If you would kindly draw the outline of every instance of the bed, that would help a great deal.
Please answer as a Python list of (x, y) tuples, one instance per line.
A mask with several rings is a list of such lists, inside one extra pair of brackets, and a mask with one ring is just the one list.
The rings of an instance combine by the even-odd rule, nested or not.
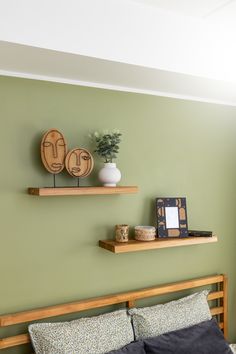
[[(203, 291), (202, 289), (206, 288), (210, 289), (206, 299), (209, 303), (211, 315), (215, 318), (225, 338), (227, 339), (228, 331), (228, 320), (227, 316), (228, 312), (228, 288), (227, 275), (220, 275), (212, 275), (204, 277), (167, 284), (126, 292), (115, 294), (68, 303), (42, 308), (35, 309), (11, 314), (7, 314), (0, 316), (0, 328), (22, 324), (30, 324), (39, 321), (48, 322), (52, 318), (84, 311), (120, 304), (132, 312), (136, 306), (139, 300), (150, 298), (162, 297), (165, 295), (170, 295), (183, 292), (191, 294), (199, 289)], [(18, 335), (6, 337), (0, 339), (0, 350), (30, 344), (31, 342), (29, 333), (24, 333)], [(232, 351), (235, 348), (231, 347)]]

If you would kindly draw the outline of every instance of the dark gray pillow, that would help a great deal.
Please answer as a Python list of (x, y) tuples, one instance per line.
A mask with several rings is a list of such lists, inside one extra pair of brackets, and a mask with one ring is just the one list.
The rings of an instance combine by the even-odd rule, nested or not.
[(120, 349), (114, 351), (110, 351), (108, 354), (146, 354), (146, 352), (144, 348), (144, 342), (142, 341), (135, 341), (137, 342), (133, 342)]
[(214, 319), (183, 329), (174, 331), (152, 338), (148, 338), (144, 340), (145, 350), (147, 354), (233, 354), (228, 344), (225, 340), (222, 332), (219, 328), (217, 323), (215, 319)]

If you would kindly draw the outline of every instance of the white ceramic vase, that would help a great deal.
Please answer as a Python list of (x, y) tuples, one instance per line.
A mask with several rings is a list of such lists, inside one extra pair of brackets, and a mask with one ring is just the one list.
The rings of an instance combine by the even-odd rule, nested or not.
[(116, 163), (104, 163), (104, 167), (100, 170), (98, 176), (99, 180), (103, 183), (103, 186), (108, 187), (115, 187), (118, 182), (119, 182), (121, 178), (121, 174), (120, 170), (116, 167)]

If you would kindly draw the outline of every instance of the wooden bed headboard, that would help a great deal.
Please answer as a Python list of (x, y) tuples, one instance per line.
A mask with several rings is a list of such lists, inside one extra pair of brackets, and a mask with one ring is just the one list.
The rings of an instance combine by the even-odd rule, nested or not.
[[(215, 287), (214, 291), (210, 292), (208, 296), (208, 301), (216, 300), (216, 306), (211, 308), (211, 314), (216, 317), (220, 327), (227, 338), (228, 330), (227, 324), (228, 300), (228, 288), (226, 275), (214, 275), (205, 277), (158, 286), (127, 292), (94, 298), (53, 306), (11, 314), (4, 315), (0, 316), (0, 328), (15, 325), (22, 323), (29, 323), (36, 320), (47, 319), (51, 317), (63, 315), (106, 306), (125, 303), (128, 308), (134, 307), (136, 299), (137, 300), (168, 294), (190, 289), (211, 285)], [(0, 339), (0, 350), (25, 344), (30, 343), (29, 335), (27, 333)]]

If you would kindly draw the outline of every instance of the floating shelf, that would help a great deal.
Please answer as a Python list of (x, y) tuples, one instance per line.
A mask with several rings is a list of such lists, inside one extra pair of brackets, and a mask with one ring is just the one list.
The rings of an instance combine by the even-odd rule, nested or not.
[(59, 187), (53, 188), (49, 187), (43, 188), (28, 188), (28, 192), (30, 195), (41, 196), (69, 196), (92, 195), (101, 195), (124, 194), (133, 194), (138, 192), (138, 187), (136, 186), (119, 186), (117, 187)]
[(113, 240), (99, 240), (99, 246), (105, 249), (114, 253), (123, 253), (147, 250), (165, 248), (182, 246), (195, 245), (200, 244), (213, 243), (218, 241), (217, 236), (210, 237), (194, 237), (163, 239), (158, 238), (153, 241), (145, 241), (147, 242), (142, 241), (130, 240), (124, 243), (119, 243)]

